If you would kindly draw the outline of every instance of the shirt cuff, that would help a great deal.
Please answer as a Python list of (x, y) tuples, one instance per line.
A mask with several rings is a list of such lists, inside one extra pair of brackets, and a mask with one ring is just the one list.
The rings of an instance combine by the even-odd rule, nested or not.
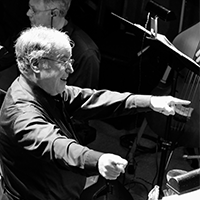
[(135, 108), (133, 107), (137, 108), (140, 107), (138, 108), (143, 108), (150, 107), (151, 103), (150, 104), (152, 95), (130, 95), (127, 100), (126, 103), (126, 107), (129, 108)]
[(91, 149), (88, 153), (85, 163), (85, 167), (86, 171), (88, 171), (90, 175), (95, 175), (99, 174), (98, 165), (98, 161), (99, 159), (104, 153), (92, 150)]

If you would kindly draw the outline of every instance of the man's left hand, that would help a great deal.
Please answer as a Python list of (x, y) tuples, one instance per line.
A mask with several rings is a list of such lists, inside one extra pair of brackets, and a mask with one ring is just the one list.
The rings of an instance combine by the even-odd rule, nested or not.
[(154, 111), (159, 112), (163, 114), (168, 116), (169, 115), (174, 115), (176, 111), (176, 105), (189, 105), (191, 102), (187, 100), (184, 100), (170, 96), (152, 96), (151, 98), (151, 102), (150, 106)]

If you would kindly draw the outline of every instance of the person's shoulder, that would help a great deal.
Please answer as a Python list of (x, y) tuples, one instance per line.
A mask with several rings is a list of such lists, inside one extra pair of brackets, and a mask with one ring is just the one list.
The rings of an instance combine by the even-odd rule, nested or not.
[(20, 76), (16, 78), (6, 92), (10, 100), (12, 99), (13, 103), (15, 104), (19, 103), (20, 105), (26, 102), (33, 102), (35, 98), (31, 87), (22, 77), (23, 76)]
[(70, 20), (64, 30), (75, 43), (75, 47), (77, 46), (79, 48), (83, 48), (84, 50), (84, 51), (88, 49), (98, 49), (97, 45), (96, 44), (93, 39), (89, 36), (89, 34), (85, 32), (82, 28), (71, 21)]

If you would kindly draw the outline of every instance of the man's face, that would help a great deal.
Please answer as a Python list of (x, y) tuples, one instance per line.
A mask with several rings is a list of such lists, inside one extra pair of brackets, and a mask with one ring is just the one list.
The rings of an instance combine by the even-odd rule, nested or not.
[(64, 89), (67, 82), (67, 80), (70, 74), (74, 72), (73, 71), (71, 60), (69, 60), (69, 52), (65, 51), (67, 50), (62, 50), (60, 55), (59, 58), (55, 57), (49, 57), (41, 58), (40, 62), (39, 63), (40, 67), (40, 71), (38, 85), (44, 90), (48, 93), (52, 95), (56, 95), (63, 92)]
[(51, 11), (53, 8), (52, 9), (48, 8), (49, 9), (45, 8), (44, 4), (42, 0), (29, 0), (29, 10), (27, 11), (27, 15), (29, 18), (32, 27), (33, 26), (37, 26), (42, 25), (42, 26), (51, 27)]

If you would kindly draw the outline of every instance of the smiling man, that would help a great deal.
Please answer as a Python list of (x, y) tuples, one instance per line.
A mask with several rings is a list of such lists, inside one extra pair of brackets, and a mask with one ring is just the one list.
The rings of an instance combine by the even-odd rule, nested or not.
[[(26, 14), (30, 22), (30, 26), (44, 26), (50, 28), (54, 28), (68, 34), (70, 38), (76, 44), (72, 50), (72, 57), (75, 61), (73, 65), (74, 73), (69, 76), (68, 80), (68, 84), (77, 86), (87, 88), (97, 89), (99, 85), (99, 76), (101, 55), (97, 46), (90, 36), (78, 26), (74, 23), (72, 18), (67, 14), (70, 8), (71, 0), (30, 0), (26, 3), (30, 5)], [(13, 45), (16, 39), (20, 35), (18, 30), (17, 33), (13, 33), (12, 37), (7, 38), (6, 41), (1, 44), (7, 51), (6, 55), (0, 58), (0, 71), (6, 69), (12, 65), (16, 64), (14, 52)], [(21, 10), (17, 11), (21, 13)]]
[(19, 70), (21, 74), (12, 84), (7, 92), (2, 106), (0, 112), (0, 155), (4, 180), (4, 190), (9, 199), (32, 200), (78, 200), (84, 188), (87, 176), (100, 175), (107, 179), (115, 180), (122, 173), (124, 173), (127, 161), (119, 156), (111, 153), (106, 153), (98, 152), (81, 145), (79, 138), (72, 125), (71, 120), (74, 117), (80, 119), (98, 119), (117, 116), (124, 114), (132, 114), (137, 112), (137, 109), (148, 110), (152, 109), (166, 115), (175, 114), (176, 108), (176, 104), (189, 104), (189, 101), (182, 100), (168, 96), (158, 97), (147, 95), (135, 95), (128, 92), (124, 93), (114, 92), (106, 90), (95, 90), (66, 85), (69, 75), (73, 73), (72, 64), (72, 50), (73, 44), (69, 37), (64, 33), (54, 29), (39, 26), (23, 31), (21, 35), (17, 40), (15, 47), (16, 56)]
[(69, 35), (70, 39), (74, 41), (75, 45), (71, 52), (73, 52), (72, 57), (75, 61), (73, 67), (75, 72), (70, 76), (68, 80), (68, 84), (77, 86), (87, 88), (97, 89), (99, 84), (100, 57), (99, 49), (92, 39), (84, 32), (81, 28), (74, 24), (70, 18), (70, 16), (66, 17), (70, 7), (71, 0), (29, 0), (29, 8), (27, 12), (28, 17), (32, 26), (44, 26), (50, 28), (54, 28), (61, 31), (65, 32)]

